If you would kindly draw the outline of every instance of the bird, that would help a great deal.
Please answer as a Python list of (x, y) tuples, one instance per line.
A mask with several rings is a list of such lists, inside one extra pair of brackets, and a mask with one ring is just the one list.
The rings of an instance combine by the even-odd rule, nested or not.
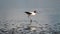
[(25, 13), (29, 16), (27, 17), (32, 16), (36, 15), (37, 11), (35, 9), (33, 12), (29, 12), (25, 11)]

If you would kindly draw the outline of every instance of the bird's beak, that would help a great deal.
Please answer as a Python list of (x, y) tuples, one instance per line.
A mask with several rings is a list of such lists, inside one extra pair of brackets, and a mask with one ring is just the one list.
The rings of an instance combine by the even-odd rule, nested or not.
[(40, 14), (40, 10), (39, 12), (36, 13)]

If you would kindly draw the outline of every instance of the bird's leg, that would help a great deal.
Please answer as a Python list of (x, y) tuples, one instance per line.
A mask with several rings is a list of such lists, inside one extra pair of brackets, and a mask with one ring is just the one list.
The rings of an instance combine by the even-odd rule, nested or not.
[(30, 15), (28, 13), (28, 18), (30, 18)]
[(31, 25), (32, 21), (31, 17), (29, 17), (30, 23), (29, 25)]
[(30, 19), (30, 26), (32, 22), (32, 19)]
[(28, 17), (29, 19), (29, 14)]
[(32, 21), (32, 20), (30, 16), (31, 15), (28, 15), (29, 23), (30, 21), (29, 25), (31, 25)]

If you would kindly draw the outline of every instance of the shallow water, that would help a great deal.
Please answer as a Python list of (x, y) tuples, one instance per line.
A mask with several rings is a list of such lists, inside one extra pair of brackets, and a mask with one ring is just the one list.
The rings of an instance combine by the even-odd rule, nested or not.
[[(17, 27), (19, 28), (19, 27), (25, 26), (26, 27), (27, 25), (29, 25), (30, 22), (29, 19), (26, 14), (24, 13), (25, 11), (29, 11), (30, 12), (31, 11), (37, 10), (37, 11), (39, 14), (36, 15), (36, 16), (31, 16), (31, 19), (32, 19), (32, 24), (30, 25), (38, 27), (40, 26), (40, 27), (46, 27), (46, 26), (48, 27), (47, 25), (48, 24), (50, 28), (52, 28), (53, 29), (53, 31), (59, 32), (60, 31), (60, 0), (27, 0), (25, 1), (25, 0), (24, 1), (23, 0), (9, 0), (7, 1), (7, 0), (5, 0), (3, 1), (3, 0), (0, 0), (0, 4), (1, 6), (0, 6), (1, 8), (0, 8), (0, 30), (2, 28), (4, 29), (4, 28), (7, 28), (10, 31), (12, 28), (17, 28)], [(47, 30), (44, 28), (44, 30)], [(39, 11), (41, 11), (39, 12)], [(49, 30), (49, 28), (48, 29)], [(43, 29), (43, 28), (42, 28)], [(19, 29), (18, 29), (19, 30)], [(41, 29), (40, 30), (41, 30)], [(41, 31), (40, 31), (41, 32)], [(46, 33), (46, 32), (45, 33)]]

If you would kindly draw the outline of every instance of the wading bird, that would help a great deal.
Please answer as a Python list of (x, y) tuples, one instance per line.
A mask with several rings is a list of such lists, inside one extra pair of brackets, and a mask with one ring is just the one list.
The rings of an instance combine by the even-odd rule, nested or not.
[(26, 12), (28, 11), (24, 12), (29, 16), (27, 17), (32, 16), (36, 15), (37, 11), (36, 13), (36, 10), (32, 12)]

